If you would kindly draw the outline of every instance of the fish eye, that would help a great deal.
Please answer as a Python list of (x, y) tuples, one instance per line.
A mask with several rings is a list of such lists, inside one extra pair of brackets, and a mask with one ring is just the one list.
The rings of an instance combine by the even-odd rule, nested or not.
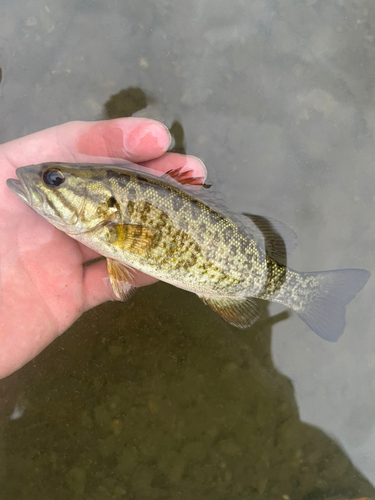
[(43, 180), (46, 185), (50, 187), (54, 187), (58, 186), (63, 183), (65, 179), (63, 174), (58, 170), (52, 169), (47, 169), (43, 174)]

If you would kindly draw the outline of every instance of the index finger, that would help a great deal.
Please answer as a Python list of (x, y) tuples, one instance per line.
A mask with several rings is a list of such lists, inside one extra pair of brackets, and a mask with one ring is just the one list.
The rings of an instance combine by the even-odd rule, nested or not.
[(168, 149), (171, 139), (168, 129), (161, 123), (150, 119), (130, 117), (96, 122), (71, 122), (44, 130), (7, 143), (0, 146), (2, 152), (14, 167), (30, 164), (55, 161), (70, 162), (111, 161), (111, 159), (125, 159), (134, 163), (146, 161), (159, 157)]

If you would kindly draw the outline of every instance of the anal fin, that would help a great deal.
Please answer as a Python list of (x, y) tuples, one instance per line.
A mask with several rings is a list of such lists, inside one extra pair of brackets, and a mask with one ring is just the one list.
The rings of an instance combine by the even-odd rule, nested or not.
[(249, 327), (259, 318), (259, 310), (255, 301), (250, 298), (212, 298), (200, 296), (201, 300), (219, 314), (228, 322), (234, 326), (244, 329)]
[(125, 301), (129, 299), (133, 296), (137, 289), (134, 284), (133, 274), (134, 270), (124, 265), (113, 259), (107, 258), (107, 268), (109, 276), (113, 291), (118, 299), (122, 301)]

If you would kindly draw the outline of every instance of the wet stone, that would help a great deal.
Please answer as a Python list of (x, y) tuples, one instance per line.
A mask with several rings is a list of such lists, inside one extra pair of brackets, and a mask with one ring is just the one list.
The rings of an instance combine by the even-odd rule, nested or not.
[(111, 429), (112, 425), (112, 421), (108, 411), (105, 406), (96, 406), (94, 410), (94, 417), (97, 424), (107, 427), (109, 429)]
[(175, 452), (171, 451), (166, 453), (161, 459), (158, 465), (159, 470), (165, 474), (171, 483), (175, 484), (179, 482), (185, 470), (186, 464), (185, 458), (181, 455)]
[(151, 483), (154, 476), (154, 471), (152, 467), (146, 465), (142, 465), (137, 467), (133, 474), (132, 479), (132, 487), (137, 491), (145, 494), (149, 493), (151, 487)]
[(120, 456), (116, 467), (116, 471), (121, 475), (127, 475), (133, 472), (133, 471), (137, 465), (138, 461), (138, 452), (135, 447), (126, 447), (123, 451)]
[(31, 16), (25, 21), (25, 25), (29, 27), (36, 26), (37, 24), (37, 19), (35, 17)]
[(226, 439), (222, 441), (221, 440), (219, 447), (221, 452), (226, 455), (233, 456), (237, 456), (241, 454), (241, 449), (236, 442), (232, 439)]
[(115, 454), (118, 450), (118, 437), (115, 435), (111, 435), (105, 439), (99, 440), (98, 444), (101, 455), (107, 457)]
[(86, 473), (84, 469), (76, 467), (71, 468), (66, 475), (66, 480), (68, 485), (72, 492), (77, 494), (81, 494), (84, 492), (86, 480)]
[(191, 459), (191, 460), (198, 461), (204, 460), (207, 454), (207, 450), (203, 442), (195, 441), (195, 442), (191, 442), (185, 445), (182, 450), (182, 455), (187, 457)]

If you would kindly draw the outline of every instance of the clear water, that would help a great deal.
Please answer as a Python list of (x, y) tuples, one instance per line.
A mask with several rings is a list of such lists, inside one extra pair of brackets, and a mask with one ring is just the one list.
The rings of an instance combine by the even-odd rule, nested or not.
[[(108, 303), (88, 313), (34, 361), (0, 383), (0, 499), (7, 499), (187, 499), (215, 500), (352, 498), (375, 495), (375, 341), (373, 333), (375, 291), (372, 279), (347, 309), (347, 329), (338, 344), (329, 344), (316, 337), (296, 316), (285, 314), (281, 308), (264, 304), (261, 321), (245, 333), (230, 327), (192, 295), (162, 284), (143, 289), (127, 304)], [(149, 105), (137, 114), (160, 119), (180, 133), (176, 146), (204, 159), (209, 171), (209, 178), (231, 209), (273, 216), (287, 223), (298, 235), (298, 248), (288, 261), (294, 269), (309, 270), (360, 267), (374, 271), (375, 91), (375, 7), (371, 0), (233, 1), (116, 1), (2, 2), (0, 50), (2, 72), (0, 137), (2, 142), (69, 120), (93, 120), (117, 113), (119, 100), (110, 108), (104, 104), (122, 89), (133, 87), (144, 90)]]

